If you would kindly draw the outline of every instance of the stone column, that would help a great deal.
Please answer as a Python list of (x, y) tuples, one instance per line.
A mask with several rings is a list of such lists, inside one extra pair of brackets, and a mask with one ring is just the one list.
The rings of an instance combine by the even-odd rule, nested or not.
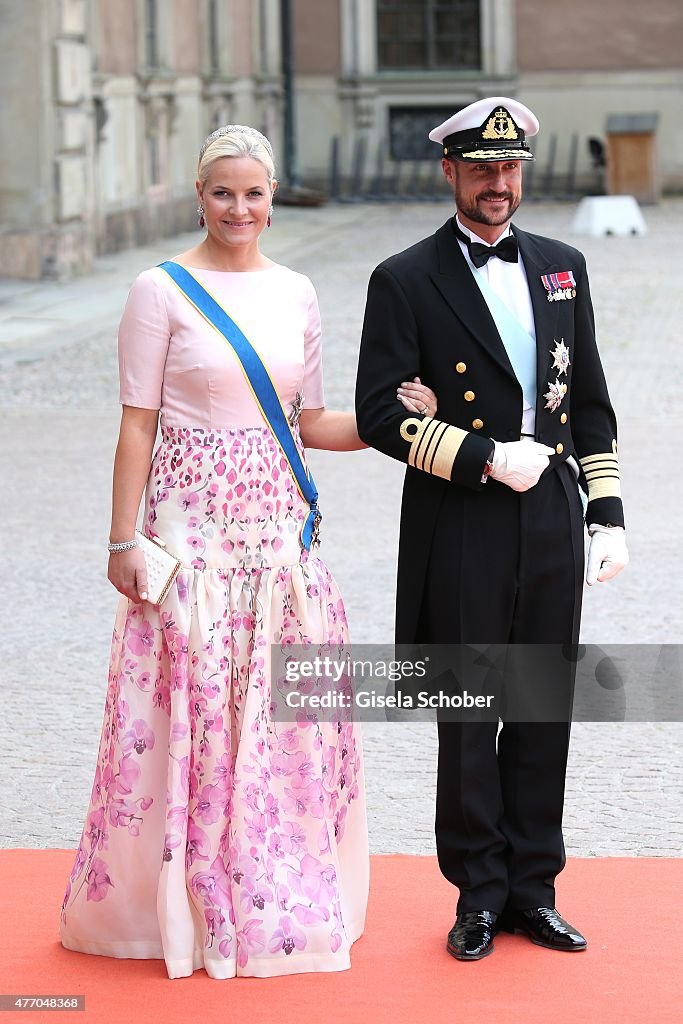
[(281, 59), (281, 38), (280, 5), (279, 0), (259, 0), (258, 5), (254, 4), (254, 38), (258, 40), (258, 45), (255, 49), (254, 70), (254, 95), (257, 117), (256, 126), (263, 129), (278, 153), (282, 152), (283, 139), (282, 135), (283, 89)]
[(4, 141), (0, 151), (0, 219), (3, 224), (0, 252), (0, 274), (24, 278), (64, 278), (91, 269), (94, 256), (91, 95), (91, 54), (88, 41), (86, 0), (0, 0), (0, 89), (2, 97), (0, 112), (0, 136)]
[(514, 0), (484, 0), (481, 4), (481, 27), (482, 71), (488, 76), (514, 76), (516, 71), (516, 40), (515, 31)]
[(341, 54), (342, 66), (338, 94), (348, 111), (348, 127), (353, 133), (374, 127), (376, 116), (376, 102), (379, 92), (374, 80), (377, 70), (376, 45), (376, 0), (341, 0)]

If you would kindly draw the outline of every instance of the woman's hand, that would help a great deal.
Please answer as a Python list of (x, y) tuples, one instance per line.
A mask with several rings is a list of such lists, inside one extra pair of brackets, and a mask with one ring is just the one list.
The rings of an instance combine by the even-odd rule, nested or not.
[(397, 390), (397, 397), (408, 411), (415, 412), (434, 417), (437, 411), (437, 398), (433, 391), (421, 383), (419, 377), (415, 377), (412, 382), (403, 382)]
[(108, 569), (108, 579), (119, 592), (137, 604), (147, 599), (147, 575), (144, 555), (138, 546), (130, 550), (110, 553)]

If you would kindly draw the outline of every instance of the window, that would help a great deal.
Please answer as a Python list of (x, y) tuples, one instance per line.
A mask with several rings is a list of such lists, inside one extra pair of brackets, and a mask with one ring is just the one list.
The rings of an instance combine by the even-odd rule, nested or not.
[(209, 66), (211, 73), (215, 74), (219, 72), (220, 68), (220, 42), (219, 33), (220, 29), (219, 20), (219, 13), (217, 7), (217, 0), (209, 0), (207, 26), (208, 34)]
[(378, 66), (380, 70), (480, 70), (481, 63), (480, 0), (377, 0)]
[(145, 55), (146, 63), (148, 68), (157, 68), (159, 64), (158, 31), (158, 21), (157, 0), (146, 0), (145, 5)]
[(429, 140), (429, 132), (435, 127), (457, 112), (457, 108), (451, 105), (442, 107), (394, 106), (390, 107), (388, 112), (389, 124), (389, 146), (391, 159), (396, 161), (409, 160), (440, 160), (442, 156), (442, 147)]

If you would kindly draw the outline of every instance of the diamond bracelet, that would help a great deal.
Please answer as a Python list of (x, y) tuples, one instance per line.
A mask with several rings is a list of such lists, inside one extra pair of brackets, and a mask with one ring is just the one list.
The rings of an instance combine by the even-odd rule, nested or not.
[(123, 552), (131, 550), (138, 546), (136, 538), (128, 541), (109, 543), (108, 546), (108, 550), (110, 553), (115, 552)]

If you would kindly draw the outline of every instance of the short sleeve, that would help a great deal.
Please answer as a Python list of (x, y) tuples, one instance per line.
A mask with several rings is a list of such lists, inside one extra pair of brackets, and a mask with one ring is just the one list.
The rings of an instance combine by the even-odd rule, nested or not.
[(304, 343), (304, 380), (303, 384), (304, 404), (305, 409), (319, 409), (324, 407), (323, 375), (322, 368), (322, 340), (321, 321), (316, 292), (312, 284), (308, 280), (307, 297), (308, 307)]
[(150, 409), (160, 409), (162, 404), (162, 389), (164, 370), (170, 339), (170, 330), (167, 310), (162, 289), (153, 270), (148, 270), (139, 275), (134, 282), (128, 297), (119, 327), (118, 340), (118, 351), (121, 404)]

